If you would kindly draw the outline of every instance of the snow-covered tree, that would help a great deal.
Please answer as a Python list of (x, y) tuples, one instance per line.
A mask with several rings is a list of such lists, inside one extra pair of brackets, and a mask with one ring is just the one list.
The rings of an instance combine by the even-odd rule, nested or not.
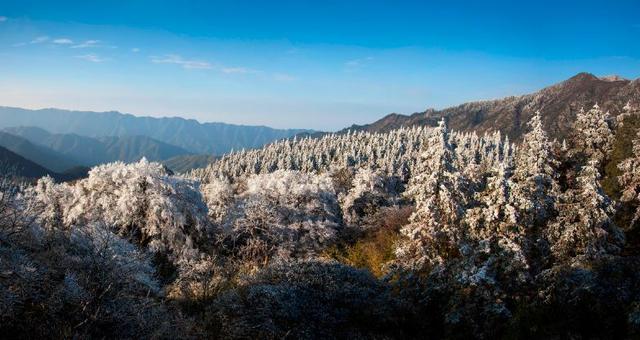
[(255, 175), (247, 179), (246, 190), (237, 197), (225, 219), (222, 232), (224, 242), (231, 251), (247, 261), (265, 264), (273, 260), (287, 260), (293, 257), (300, 258), (313, 257), (334, 240), (341, 221), (338, 203), (331, 179), (328, 175), (316, 175), (293, 171), (279, 170), (271, 174)]
[(597, 169), (598, 165), (598, 160), (592, 160), (582, 168), (576, 180), (575, 187), (568, 190), (561, 196), (561, 202), (558, 206), (559, 214), (549, 229), (549, 238), (551, 242), (551, 250), (557, 260), (566, 261), (577, 257), (582, 258), (593, 259), (609, 254), (614, 254), (620, 251), (624, 242), (624, 233), (614, 224), (613, 217), (615, 211), (612, 201), (607, 197), (599, 183), (600, 175)]
[(400, 266), (416, 269), (422, 269), (428, 266), (442, 265), (450, 258), (460, 256), (463, 228), (459, 223), (465, 206), (467, 190), (465, 179), (455, 165), (455, 153), (449, 141), (449, 131), (443, 119), (438, 127), (434, 129), (423, 147), (423, 151), (408, 186), (406, 194), (415, 200), (415, 211), (410, 218), (410, 224), (402, 228), (401, 232), (406, 238), (396, 250), (397, 262)]
[(36, 184), (27, 191), (27, 196), (29, 196), (32, 202), (37, 202), (38, 212), (38, 222), (43, 226), (50, 228), (64, 228), (64, 219), (65, 209), (70, 202), (72, 195), (72, 190), (67, 184), (56, 184), (54, 180), (49, 176), (45, 176), (37, 181)]
[(576, 135), (574, 142), (574, 146), (577, 152), (582, 154), (591, 160), (595, 160), (601, 163), (607, 158), (613, 144), (614, 136), (610, 124), (609, 112), (604, 113), (596, 103), (588, 112), (581, 109), (577, 115), (574, 127)]
[[(491, 175), (487, 180), (486, 189), (476, 195), (477, 207), (468, 210), (464, 220), (468, 226), (467, 238), (472, 249), (460, 275), (466, 283), (477, 283), (480, 279), (494, 288), (516, 282), (520, 284), (528, 279), (528, 260), (525, 252), (528, 242), (526, 232), (519, 220), (519, 216), (511, 194), (512, 183), (510, 177), (510, 168), (508, 164), (502, 163), (494, 168)], [(510, 278), (505, 283), (504, 277)]]
[(233, 188), (227, 179), (213, 179), (209, 182), (201, 186), (202, 194), (208, 208), (208, 212), (211, 219), (216, 223), (221, 223), (224, 219), (230, 207), (234, 195)]
[(34, 199), (45, 207), (44, 221), (47, 225), (62, 220), (66, 226), (87, 225), (94, 223), (104, 223), (122, 236), (133, 240), (157, 252), (166, 252), (175, 260), (183, 258), (196, 258), (201, 255), (197, 245), (209, 243), (211, 229), (207, 214), (207, 209), (196, 182), (169, 175), (161, 164), (148, 162), (144, 159), (137, 163), (127, 164), (119, 162), (97, 166), (90, 170), (88, 177), (73, 184), (55, 184), (48, 178), (41, 180), (35, 188)]
[(528, 124), (531, 130), (525, 135), (516, 155), (512, 194), (514, 199), (515, 205), (521, 213), (521, 221), (528, 225), (544, 223), (545, 220), (553, 216), (553, 207), (558, 191), (555, 168), (556, 164), (552, 150), (552, 144), (548, 139), (547, 135), (543, 128), (540, 112), (535, 113)]
[(513, 185), (510, 178), (509, 170), (505, 164), (501, 164), (496, 167), (487, 181), (486, 189), (476, 195), (476, 200), (480, 206), (469, 210), (466, 217), (472, 235), (479, 239), (487, 239), (502, 232), (515, 232), (518, 228), (518, 212), (514, 204), (511, 194), (511, 189)]
[(340, 200), (345, 223), (352, 224), (359, 224), (366, 223), (365, 217), (374, 215), (376, 211), (388, 204), (389, 196), (385, 187), (385, 180), (381, 172), (368, 168), (361, 168), (356, 173), (353, 179), (351, 188), (346, 195), (341, 195)]

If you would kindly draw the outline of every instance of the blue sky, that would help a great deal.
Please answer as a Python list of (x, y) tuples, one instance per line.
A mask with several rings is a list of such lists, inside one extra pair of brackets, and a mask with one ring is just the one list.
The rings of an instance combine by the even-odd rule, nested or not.
[(0, 105), (34, 108), (52, 107), (101, 111), (116, 110), (140, 115), (185, 117), (208, 121), (334, 130), (356, 123), (369, 123), (391, 112), (410, 113), (432, 107), (441, 108), (473, 100), (489, 99), (531, 92), (586, 70), (600, 76), (614, 74), (633, 79), (640, 77), (640, 1), (630, 1), (290, 1), (58, 1), (0, 0)]

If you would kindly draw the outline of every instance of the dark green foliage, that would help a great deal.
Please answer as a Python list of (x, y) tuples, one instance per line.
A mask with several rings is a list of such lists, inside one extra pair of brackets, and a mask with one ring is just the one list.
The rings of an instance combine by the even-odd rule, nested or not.
[(392, 296), (390, 287), (374, 278), (369, 273), (336, 263), (310, 262), (296, 262), (267, 268), (250, 278), (246, 283), (235, 289), (223, 294), (213, 302), (208, 315), (207, 325), (210, 330), (224, 338), (297, 339), (301, 338), (336, 339), (385, 338), (402, 337), (401, 302)]
[(638, 133), (640, 130), (640, 115), (629, 115), (623, 120), (622, 125), (617, 128), (615, 132), (615, 138), (612, 151), (610, 155), (609, 160), (606, 165), (602, 182), (603, 188), (609, 196), (616, 199), (620, 197), (620, 190), (617, 177), (621, 175), (621, 171), (618, 169), (618, 165), (623, 161), (633, 155), (633, 140), (638, 139)]
[(537, 284), (541, 292), (527, 300), (523, 300), (517, 308), (506, 336), (510, 338), (545, 338), (612, 339), (630, 338), (640, 336), (640, 315), (634, 315), (633, 308), (637, 310), (640, 299), (640, 274), (639, 270), (640, 258), (609, 258), (588, 268), (568, 267), (560, 267), (541, 275)]

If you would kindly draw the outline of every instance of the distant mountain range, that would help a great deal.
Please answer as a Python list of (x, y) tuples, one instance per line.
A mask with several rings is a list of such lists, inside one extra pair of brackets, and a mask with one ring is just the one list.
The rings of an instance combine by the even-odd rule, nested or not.
[[(52, 150), (77, 164), (89, 166), (116, 161), (134, 162), (144, 157), (152, 161), (159, 161), (191, 153), (179, 147), (161, 142), (145, 136), (100, 137), (94, 138), (82, 136), (75, 134), (54, 134), (40, 128), (30, 127), (4, 128), (5, 133), (21, 137), (45, 148)], [(0, 140), (0, 145), (5, 146)], [(37, 162), (37, 160), (27, 157)], [(20, 154), (24, 154), (16, 150)]]
[(431, 109), (410, 115), (390, 114), (379, 120), (367, 125), (354, 125), (341, 131), (362, 130), (373, 132), (384, 132), (404, 126), (433, 126), (443, 117), (447, 117), (450, 128), (459, 131), (476, 131), (480, 133), (499, 130), (517, 141), (526, 129), (526, 124), (536, 110), (540, 109), (545, 127), (551, 136), (560, 139), (570, 136), (573, 122), (581, 107), (588, 109), (597, 103), (604, 110), (608, 110), (614, 116), (623, 111), (623, 107), (629, 102), (636, 106), (640, 106), (640, 78), (632, 81), (615, 76), (599, 78), (589, 73), (581, 73), (569, 79), (531, 94), (508, 97), (502, 99), (472, 102), (441, 110)]
[(312, 131), (300, 129), (277, 129), (261, 126), (248, 126), (219, 123), (200, 123), (194, 119), (141, 117), (115, 112), (97, 112), (73, 111), (54, 109), (31, 110), (9, 107), (0, 107), (0, 128), (19, 127), (37, 127), (55, 134), (74, 134), (80, 136), (96, 138), (107, 137), (144, 136), (160, 142), (175, 146), (195, 154), (206, 154), (221, 155), (234, 149), (255, 148), (279, 139), (288, 138), (299, 133)]
[[(308, 130), (282, 130), (259, 126), (243, 126), (218, 123), (205, 123), (179, 118), (160, 118), (140, 117), (114, 112), (83, 112), (52, 109), (34, 110), (0, 107), (0, 144), (7, 159), (19, 161), (29, 174), (49, 173), (63, 179), (68, 168), (76, 176), (86, 172), (85, 167), (119, 160), (127, 162), (138, 161), (142, 156), (153, 161), (160, 161), (176, 173), (207, 165), (218, 155), (234, 149), (255, 148), (282, 138), (290, 138), (295, 135), (320, 136), (325, 133)], [(450, 128), (459, 131), (476, 131), (480, 133), (499, 130), (517, 141), (526, 129), (526, 123), (536, 110), (541, 110), (544, 125), (551, 136), (560, 139), (568, 137), (577, 112), (583, 107), (587, 109), (596, 103), (613, 115), (620, 113), (627, 102), (640, 107), (640, 78), (633, 81), (614, 76), (600, 78), (588, 73), (580, 73), (574, 77), (531, 94), (508, 97), (502, 99), (472, 102), (441, 110), (431, 109), (410, 115), (392, 114), (368, 125), (354, 125), (341, 131), (362, 130), (373, 132), (384, 132), (404, 126), (422, 125), (433, 126), (443, 117), (447, 118)]]

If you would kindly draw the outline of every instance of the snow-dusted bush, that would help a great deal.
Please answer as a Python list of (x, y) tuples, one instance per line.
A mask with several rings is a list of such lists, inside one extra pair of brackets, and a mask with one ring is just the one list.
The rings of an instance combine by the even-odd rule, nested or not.
[(232, 185), (225, 179), (213, 179), (206, 184), (201, 185), (201, 192), (208, 208), (209, 217), (216, 223), (221, 223), (225, 218), (233, 200), (234, 193)]
[(41, 179), (33, 189), (33, 199), (44, 207), (43, 224), (63, 223), (67, 226), (103, 223), (114, 230), (120, 235), (129, 239), (156, 252), (166, 252), (175, 260), (197, 258), (200, 254), (199, 246), (209, 244), (211, 229), (207, 214), (207, 208), (196, 182), (169, 175), (160, 163), (150, 163), (143, 159), (139, 163), (126, 164), (119, 162), (97, 166), (90, 170), (88, 177), (73, 184), (53, 184), (50, 178)]
[(293, 258), (304, 258), (313, 256), (333, 241), (340, 224), (340, 212), (332, 182), (329, 176), (309, 174), (296, 171), (277, 171), (271, 174), (255, 175), (247, 180), (245, 191), (238, 195), (223, 224), (224, 243), (233, 253), (250, 262), (266, 263), (272, 260), (279, 260)]
[(0, 241), (4, 238), (21, 232), (32, 224), (36, 217), (35, 215), (37, 210), (23, 194), (26, 185), (19, 180), (5, 173), (0, 176)]
[(367, 218), (372, 216), (381, 208), (389, 205), (391, 196), (386, 187), (385, 178), (381, 171), (377, 171), (369, 168), (362, 168), (358, 170), (353, 178), (352, 186), (346, 195), (340, 195), (340, 200), (344, 222), (353, 225), (360, 225), (368, 223)]
[(148, 255), (99, 224), (74, 227), (71, 231), (33, 226), (28, 232), (12, 238), (10, 243), (0, 243), (0, 330), (4, 336), (54, 338), (73, 337), (84, 338), (101, 337), (128, 338), (151, 337), (170, 337), (177, 330), (183, 329), (184, 321), (171, 314), (160, 302), (162, 292), (155, 278), (155, 274)]

